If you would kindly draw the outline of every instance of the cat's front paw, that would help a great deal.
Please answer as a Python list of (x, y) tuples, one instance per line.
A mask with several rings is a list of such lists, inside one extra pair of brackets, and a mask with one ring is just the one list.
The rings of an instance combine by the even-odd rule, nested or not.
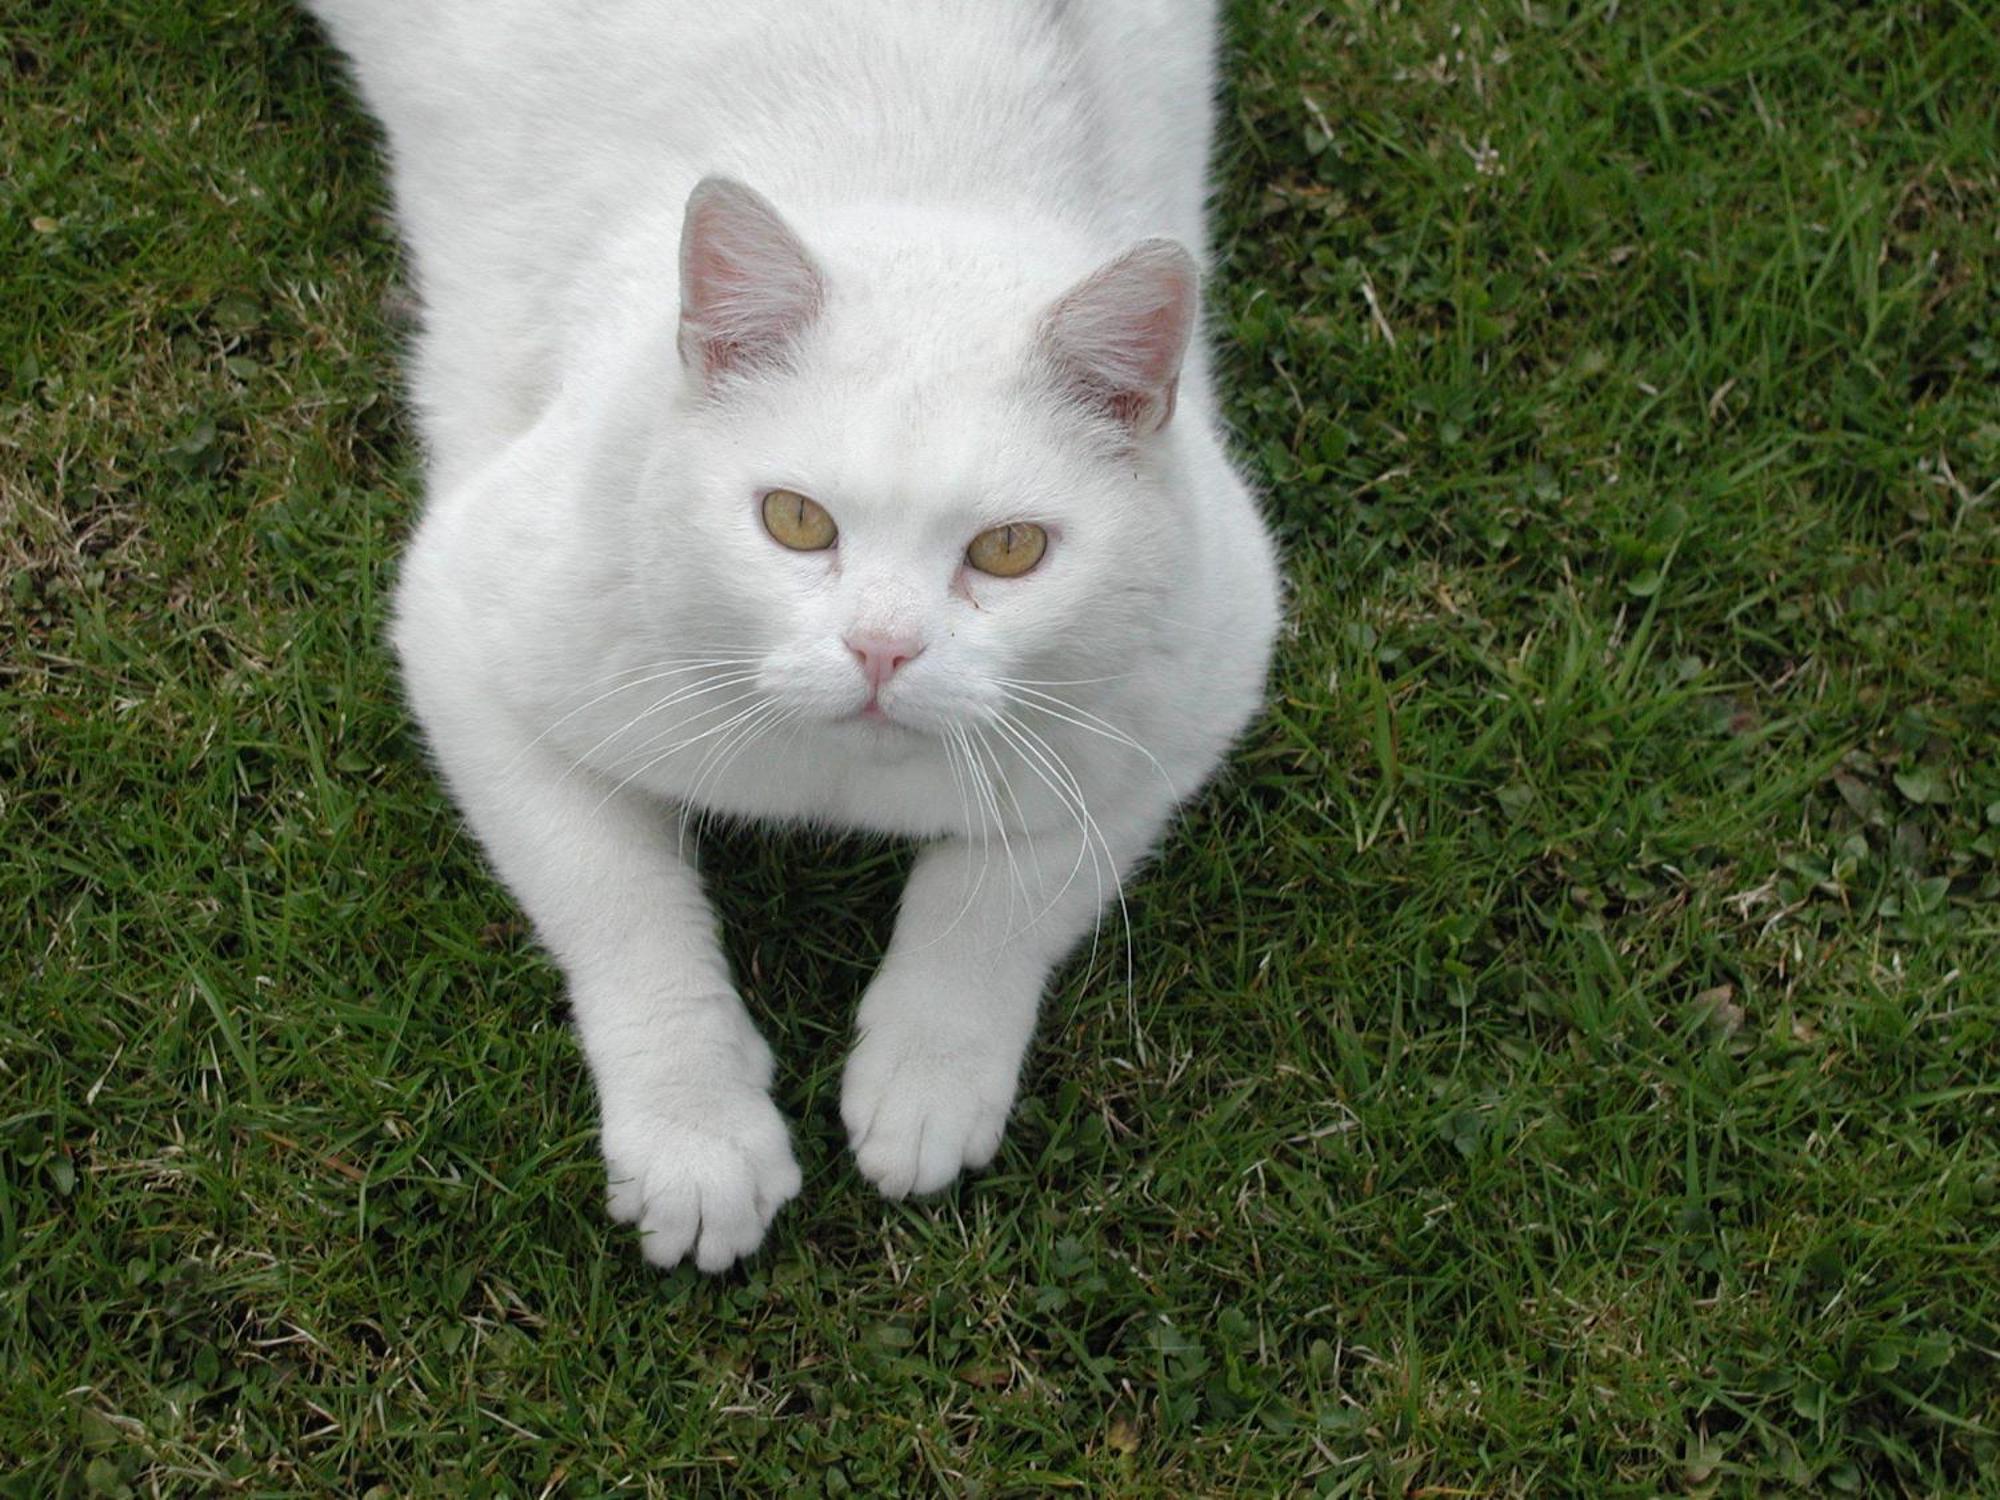
[(783, 1119), (764, 1092), (738, 1084), (678, 1090), (671, 1099), (605, 1117), (603, 1147), (609, 1179), (608, 1208), (613, 1219), (638, 1225), (645, 1259), (666, 1268), (690, 1256), (702, 1271), (719, 1272), (756, 1250), (778, 1208), (798, 1193), (802, 1181)]
[(996, 1060), (991, 1049), (974, 1046), (946, 1047), (906, 1026), (888, 1025), (866, 1031), (849, 1057), (843, 1080), (841, 1109), (859, 1169), (886, 1197), (897, 1198), (942, 1190), (961, 1172), (986, 1166), (996, 1155), (1015, 1094), (1019, 1057)]

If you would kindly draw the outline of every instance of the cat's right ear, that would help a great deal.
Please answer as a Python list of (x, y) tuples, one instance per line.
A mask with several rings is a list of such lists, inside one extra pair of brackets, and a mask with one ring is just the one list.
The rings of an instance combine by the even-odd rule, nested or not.
[(737, 181), (714, 176), (703, 179), (689, 195), (680, 249), (681, 298), (678, 348), (686, 368), (705, 381), (779, 364), (794, 340), (816, 318), (824, 299), (824, 279), (809, 252), (765, 198)]

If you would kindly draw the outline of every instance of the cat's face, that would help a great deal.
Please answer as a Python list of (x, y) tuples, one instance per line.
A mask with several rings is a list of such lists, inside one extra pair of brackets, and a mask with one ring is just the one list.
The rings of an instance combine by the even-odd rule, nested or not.
[(1016, 684), (1061, 690), (1120, 671), (1156, 597), (1170, 585), (1173, 498), (1050, 413), (997, 388), (932, 390), (933, 402), (891, 386), (860, 387), (803, 374), (703, 416), (676, 446), (698, 481), (666, 507), (687, 530), (680, 570), (703, 575), (681, 595), (677, 633), (721, 657), (754, 659), (758, 687), (809, 723), (845, 726), (859, 734), (930, 733), (990, 716)]
[[(1181, 499), (1169, 479), (1164, 425), (1192, 310), (1192, 266), (1162, 252), (1105, 290), (1085, 283), (1081, 358), (1104, 364), (1107, 321), (1112, 353), (1132, 356), (1133, 368), (1079, 369), (1065, 348), (1050, 348), (1065, 300), (960, 287), (834, 286), (794, 275), (806, 305), (766, 306), (781, 344), (748, 368), (740, 325), (713, 356), (697, 344), (688, 399), (672, 416), (643, 489), (652, 518), (658, 628), (672, 649), (725, 662), (790, 721), (883, 746), (989, 721), (1024, 692), (1088, 702), (1092, 685), (1128, 672), (1171, 592)], [(684, 306), (703, 309), (698, 276)], [(775, 247), (781, 256), (805, 253), (788, 239)]]

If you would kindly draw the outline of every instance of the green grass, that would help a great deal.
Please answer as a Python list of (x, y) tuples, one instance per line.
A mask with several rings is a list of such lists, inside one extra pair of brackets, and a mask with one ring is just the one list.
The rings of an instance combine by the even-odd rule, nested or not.
[(1134, 986), (1109, 951), (1065, 975), (998, 1167), (933, 1204), (886, 1206), (852, 1172), (834, 1106), (846, 1022), (880, 945), (906, 852), (737, 834), (710, 851), (739, 977), (773, 1038), (809, 1184), (759, 1259), (729, 1278), (652, 1272), (602, 1214), (590, 1099), (551, 971), (425, 769), (380, 647), (383, 596), (416, 501), (410, 433), (398, 410), (396, 268), (370, 136), (308, 25), (274, 0), (5, 0), (0, 70), (0, 851), (0, 1489), (18, 1493), (970, 1493), (1449, 1495), (2000, 1494), (2000, 94), (1991, 10), (1961, 3), (1241, 3), (1234, 12), (1216, 307), (1239, 435), (1284, 534), (1295, 593), (1270, 713), (1133, 894)]

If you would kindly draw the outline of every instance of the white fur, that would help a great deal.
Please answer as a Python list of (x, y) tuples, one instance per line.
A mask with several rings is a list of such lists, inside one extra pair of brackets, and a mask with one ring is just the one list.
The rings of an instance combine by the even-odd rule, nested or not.
[[(1272, 551), (1251, 499), (1224, 457), (1200, 339), (1177, 365), (1191, 305), (1182, 246), (1201, 247), (1215, 26), (1211, 0), (733, 0), (313, 0), (388, 130), (397, 202), (425, 312), (413, 378), (430, 460), (430, 498), (398, 588), (395, 637), (413, 704), (458, 801), (569, 978), (577, 1027), (599, 1090), (613, 1214), (640, 1224), (648, 1258), (718, 1269), (750, 1251), (801, 1180), (768, 1090), (773, 1060), (735, 995), (681, 834), (690, 812), (819, 823), (924, 839), (886, 959), (862, 1001), (841, 1106), (862, 1171), (888, 1195), (933, 1191), (996, 1152), (1045, 982), (1258, 708), (1278, 608)], [(789, 552), (763, 530), (758, 504), (773, 486), (812, 495), (840, 527), (834, 550)], [(983, 528), (1028, 520), (1051, 534), (1046, 560), (1015, 580), (972, 572), (963, 552)], [(844, 636), (920, 643), (866, 718), (867, 676)], [(704, 188), (723, 220), (689, 220), (690, 192), (711, 175), (747, 183)]]

